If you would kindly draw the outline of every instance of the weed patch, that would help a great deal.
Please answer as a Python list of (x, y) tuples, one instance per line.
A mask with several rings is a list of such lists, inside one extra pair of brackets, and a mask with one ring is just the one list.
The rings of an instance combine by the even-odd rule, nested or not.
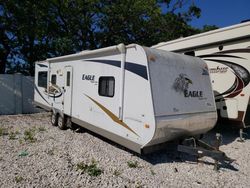
[(82, 162), (78, 163), (77, 166), (77, 170), (79, 170), (83, 173), (85, 173), (85, 172), (90, 176), (98, 176), (102, 174), (100, 173), (104, 172), (99, 168), (98, 167), (96, 161), (92, 160), (91, 164), (86, 164)]
[(39, 132), (43, 132), (46, 131), (45, 127), (39, 127), (38, 130)]
[(8, 129), (1, 127), (0, 128), (0, 136), (8, 135)]
[(20, 176), (16, 176), (15, 178), (15, 182), (18, 183), (19, 183), (24, 180), (24, 178)]
[(24, 135), (24, 140), (27, 141), (31, 142), (32, 143), (36, 141), (37, 139), (33, 136), (35, 136), (35, 130), (33, 129), (27, 129), (29, 130), (25, 130)]
[(151, 171), (151, 175), (155, 175), (156, 174), (151, 168), (150, 173)]
[(117, 176), (121, 175), (121, 172), (118, 170), (114, 170), (113, 175)]
[(127, 164), (129, 168), (137, 168), (139, 166), (137, 161), (128, 161)]
[(16, 135), (15, 132), (10, 132), (9, 135), (9, 139), (11, 140), (15, 140), (16, 139)]

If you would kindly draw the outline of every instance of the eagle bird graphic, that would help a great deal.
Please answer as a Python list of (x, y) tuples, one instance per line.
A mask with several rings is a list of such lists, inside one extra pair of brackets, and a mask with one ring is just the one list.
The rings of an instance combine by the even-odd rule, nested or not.
[(194, 84), (191, 82), (193, 81), (189, 79), (186, 74), (179, 74), (179, 75), (175, 80), (173, 85), (173, 89), (174, 88), (176, 92), (182, 93), (186, 90), (188, 90), (189, 84)]

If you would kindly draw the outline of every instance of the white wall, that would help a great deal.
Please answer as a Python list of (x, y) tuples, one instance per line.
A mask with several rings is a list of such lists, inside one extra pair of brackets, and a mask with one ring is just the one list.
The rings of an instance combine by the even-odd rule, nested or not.
[(33, 104), (34, 100), (34, 78), (29, 76), (24, 76), (20, 74), (12, 74), (14, 75), (6, 74), (0, 74), (0, 115), (16, 114), (29, 113), (35, 113), (40, 111), (39, 109), (35, 108)]

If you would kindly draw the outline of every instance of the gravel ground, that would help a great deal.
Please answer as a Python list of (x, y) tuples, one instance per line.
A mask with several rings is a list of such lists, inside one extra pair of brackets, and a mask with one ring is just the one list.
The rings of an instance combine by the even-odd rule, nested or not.
[[(213, 169), (213, 160), (206, 158), (200, 159), (204, 162), (196, 163), (195, 159), (184, 154), (178, 155), (172, 151), (163, 151), (144, 156), (139, 156), (117, 145), (88, 132), (77, 133), (71, 130), (60, 131), (57, 127), (52, 127), (50, 123), (49, 113), (42, 113), (30, 115), (0, 116), (0, 187), (8, 188), (9, 187), (249, 187), (250, 183), (250, 179), (248, 176), (250, 173), (250, 148), (249, 139), (242, 143), (237, 141), (238, 133), (234, 130), (227, 129), (223, 131), (223, 144), (220, 149), (230, 157), (237, 160), (230, 165), (222, 165), (218, 172)], [(209, 141), (214, 136), (216, 131), (222, 130), (215, 130), (205, 135), (205, 139)]]

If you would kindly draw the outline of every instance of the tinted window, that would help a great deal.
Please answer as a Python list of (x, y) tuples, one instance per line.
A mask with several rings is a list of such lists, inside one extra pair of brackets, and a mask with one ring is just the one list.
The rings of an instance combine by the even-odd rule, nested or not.
[(47, 71), (40, 71), (42, 72), (38, 72), (38, 86), (41, 87), (47, 88)]
[(114, 77), (100, 77), (99, 80), (99, 89), (98, 89), (99, 91), (98, 92), (100, 96), (113, 97), (114, 95), (115, 85), (115, 81)]
[(70, 71), (67, 71), (67, 77), (66, 86), (70, 86)]
[(51, 83), (54, 85), (56, 85), (56, 81), (57, 79), (56, 75), (53, 74), (51, 77)]

